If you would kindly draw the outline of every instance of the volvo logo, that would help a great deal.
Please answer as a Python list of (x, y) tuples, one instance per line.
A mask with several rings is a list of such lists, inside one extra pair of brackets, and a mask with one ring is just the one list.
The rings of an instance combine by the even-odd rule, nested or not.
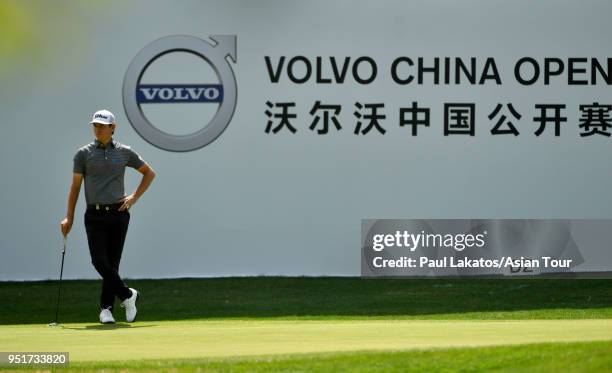
[[(176, 35), (159, 39), (144, 47), (135, 57), (129, 66), (124, 78), (123, 87), (123, 102), (127, 117), (136, 132), (152, 145), (168, 151), (185, 152), (199, 149), (213, 142), (227, 127), (235, 110), (237, 98), (237, 89), (235, 77), (227, 56), (236, 64), (236, 35), (215, 35), (210, 37), (216, 44), (192, 36)], [(187, 52), (198, 56), (213, 69), (220, 83), (202, 84), (173, 84), (172, 82), (155, 84), (141, 84), (141, 80), (147, 68), (162, 56), (174, 52)], [(157, 128), (143, 113), (142, 105), (151, 104), (164, 104), (168, 103), (218, 104), (218, 108), (211, 120), (198, 131), (185, 135), (170, 134)]]

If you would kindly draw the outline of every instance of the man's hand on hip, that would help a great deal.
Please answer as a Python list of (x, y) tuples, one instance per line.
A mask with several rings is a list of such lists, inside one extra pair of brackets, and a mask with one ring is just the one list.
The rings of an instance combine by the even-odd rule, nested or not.
[(132, 206), (137, 202), (138, 198), (133, 195), (135, 194), (131, 194), (122, 198), (120, 201), (121, 205), (118, 210), (119, 211), (129, 210), (131, 206)]

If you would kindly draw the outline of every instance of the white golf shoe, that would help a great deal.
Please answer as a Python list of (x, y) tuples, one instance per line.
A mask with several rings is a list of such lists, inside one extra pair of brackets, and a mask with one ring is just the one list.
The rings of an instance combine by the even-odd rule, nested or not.
[(135, 321), (137, 313), (137, 303), (140, 297), (139, 293), (135, 289), (131, 288), (132, 296), (126, 299), (121, 303), (121, 307), (125, 308), (126, 312), (126, 321), (131, 322)]
[(115, 320), (110, 310), (105, 308), (101, 310), (100, 315), (99, 314), (100, 323), (104, 324), (108, 324), (115, 323)]

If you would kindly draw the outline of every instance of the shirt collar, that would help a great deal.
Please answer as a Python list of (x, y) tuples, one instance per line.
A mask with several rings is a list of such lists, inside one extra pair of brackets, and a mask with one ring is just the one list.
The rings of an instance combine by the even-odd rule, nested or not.
[[(102, 148), (102, 143), (97, 139), (95, 139), (94, 144), (96, 148)], [(115, 140), (111, 138), (111, 140), (108, 145), (109, 146), (112, 148), (116, 148), (116, 142)]]

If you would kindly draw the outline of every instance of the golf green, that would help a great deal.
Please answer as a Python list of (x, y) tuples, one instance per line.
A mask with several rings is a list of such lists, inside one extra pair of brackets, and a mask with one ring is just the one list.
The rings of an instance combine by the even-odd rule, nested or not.
[(379, 351), (505, 345), (547, 342), (576, 342), (612, 340), (612, 319), (558, 320), (488, 320), (323, 320), (269, 320), (201, 320), (179, 321), (150, 321), (127, 324), (102, 325), (91, 323), (69, 323), (54, 327), (37, 324), (0, 326), (0, 351), (70, 351), (70, 362), (87, 361), (116, 361), (121, 360), (244, 356), (375, 350)]

